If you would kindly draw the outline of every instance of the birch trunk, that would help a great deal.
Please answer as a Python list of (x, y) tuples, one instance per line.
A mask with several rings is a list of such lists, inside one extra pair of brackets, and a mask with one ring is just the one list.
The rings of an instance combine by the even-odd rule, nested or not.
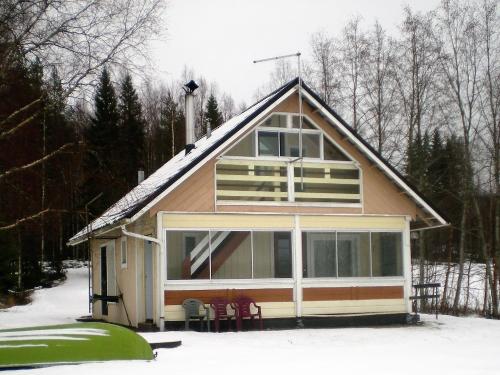
[(461, 233), (460, 234), (459, 259), (459, 271), (456, 285), (456, 289), (454, 301), (453, 306), (453, 312), (458, 315), (458, 310), (459, 306), (462, 283), (464, 271), (465, 250), (466, 232), (467, 210), (467, 201), (464, 201), (462, 210), (462, 214), (460, 228)]
[(487, 247), (487, 243), (485, 234), (485, 230), (480, 208), (476, 197), (474, 197), (473, 202), (477, 217), (477, 222), (478, 230), (481, 242), (481, 250), (485, 263), (486, 268), (485, 270), (485, 274), (487, 282), (488, 282), (492, 300), (491, 303), (492, 309), (491, 313), (496, 317), (498, 316), (498, 305), (496, 287), (493, 278), (491, 266), (491, 259)]

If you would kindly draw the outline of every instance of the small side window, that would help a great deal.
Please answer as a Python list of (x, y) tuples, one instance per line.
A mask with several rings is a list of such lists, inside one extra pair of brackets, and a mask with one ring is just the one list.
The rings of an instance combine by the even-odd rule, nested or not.
[(126, 238), (122, 238), (121, 241), (121, 268), (127, 268), (127, 240)]

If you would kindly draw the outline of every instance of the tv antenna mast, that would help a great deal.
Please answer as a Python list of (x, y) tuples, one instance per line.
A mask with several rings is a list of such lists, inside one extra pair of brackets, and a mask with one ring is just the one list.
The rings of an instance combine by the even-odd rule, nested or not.
[(298, 52), (293, 54), (284, 55), (261, 59), (255, 60), (253, 62), (254, 64), (264, 62), (280, 60), (290, 58), (297, 57), (298, 86), (299, 108), (299, 157), (291, 161), (292, 162), (301, 161), (301, 188), (303, 191), (303, 136), (302, 138), (303, 123), (302, 95), (301, 64), (301, 54), (302, 53)]

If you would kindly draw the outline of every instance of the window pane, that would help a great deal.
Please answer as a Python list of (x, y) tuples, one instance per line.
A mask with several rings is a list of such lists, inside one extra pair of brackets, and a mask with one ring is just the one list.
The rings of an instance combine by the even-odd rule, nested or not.
[(370, 276), (370, 260), (369, 237), (369, 233), (338, 233), (338, 271), (339, 277), (363, 277)]
[(311, 134), (303, 133), (302, 139), (303, 153), (303, 157), (314, 158), (320, 158), (320, 141), (319, 134)]
[(324, 159), (327, 160), (345, 161), (349, 161), (350, 159), (336, 146), (331, 142), (324, 136), (323, 135), (324, 143)]
[[(292, 133), (280, 132), (280, 156), (297, 157), (299, 156), (299, 151), (300, 137), (299, 133)], [(314, 158), (320, 158), (319, 134), (309, 134), (303, 133), (302, 137), (302, 141), (303, 157)]]
[(260, 126), (267, 127), (275, 127), (286, 128), (287, 126), (287, 115), (281, 114), (274, 114), (263, 122)]
[[(302, 128), (305, 129), (316, 129), (316, 128), (307, 118), (303, 116), (303, 121)], [(292, 127), (298, 129), (300, 128), (299, 117), (298, 115), (294, 115), (292, 118)]]
[(209, 236), (208, 231), (167, 231), (167, 277), (169, 280), (192, 279), (209, 279)]
[(279, 156), (279, 147), (278, 132), (258, 132), (259, 141), (258, 139), (259, 153), (260, 156)]
[(303, 275), (305, 278), (324, 277), (337, 277), (336, 247), (335, 232), (325, 232), (321, 233), (315, 232), (302, 232), (303, 252)]
[(299, 133), (280, 133), (280, 148), (281, 156), (285, 156), (298, 157), (299, 155)]
[(292, 263), (291, 240), (291, 232), (262, 232), (258, 231), (253, 233), (254, 265), (254, 278), (292, 278)]
[(252, 277), (251, 231), (211, 231), (211, 249), (212, 279), (246, 279)]
[(255, 157), (255, 135), (253, 131), (251, 133), (244, 137), (241, 141), (228, 151), (224, 154), (227, 156), (234, 156)]
[(372, 272), (373, 276), (403, 276), (402, 257), (402, 233), (371, 233), (372, 259)]

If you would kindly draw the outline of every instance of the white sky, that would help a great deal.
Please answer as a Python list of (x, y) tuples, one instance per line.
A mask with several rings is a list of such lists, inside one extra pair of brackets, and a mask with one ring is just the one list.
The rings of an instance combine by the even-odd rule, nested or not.
[(273, 62), (253, 64), (252, 60), (292, 53), (300, 51), (307, 60), (309, 53), (309, 37), (316, 31), (323, 30), (332, 35), (338, 35), (349, 19), (358, 15), (362, 17), (364, 25), (370, 27), (377, 19), (392, 34), (396, 34), (402, 17), (402, 10), (405, 5), (410, 5), (413, 10), (432, 10), (439, 4), (439, 0), (322, 0), (293, 1), (278, 0), (170, 0), (167, 7), (165, 25), (167, 31), (164, 39), (153, 44), (152, 58), (156, 72), (163, 79), (168, 81), (180, 78), (185, 65), (193, 69), (197, 75), (201, 74), (210, 82), (217, 82), (220, 90), (230, 93), (237, 105), (243, 100), (250, 106), (256, 90), (269, 80), (269, 72), (275, 67)]

